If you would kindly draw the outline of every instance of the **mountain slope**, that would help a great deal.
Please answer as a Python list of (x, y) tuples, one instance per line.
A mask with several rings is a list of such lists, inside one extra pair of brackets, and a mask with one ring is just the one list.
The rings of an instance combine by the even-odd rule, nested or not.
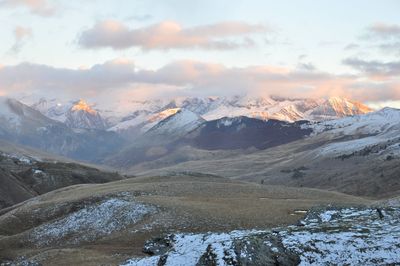
[(134, 164), (146, 161), (147, 160), (151, 161), (163, 156), (167, 156), (172, 151), (181, 146), (182, 138), (191, 131), (200, 126), (200, 125), (206, 121), (196, 114), (187, 110), (176, 108), (172, 108), (153, 115), (150, 120), (147, 120), (141, 124), (141, 130), (146, 130), (144, 133), (138, 134), (130, 141), (130, 145), (128, 145), (117, 153), (108, 157), (104, 161), (105, 164), (117, 167), (128, 167)]
[[(101, 183), (123, 179), (123, 177), (115, 173), (101, 171), (95, 168), (90, 167), (71, 162), (61, 161), (59, 157), (56, 161), (51, 159), (43, 159), (38, 157), (37, 154), (31, 154), (27, 152), (29, 149), (24, 150), (20, 147), (11, 153), (9, 147), (15, 147), (4, 142), (1, 142), (0, 151), (0, 209), (7, 207), (44, 193), (60, 188), (76, 184), (97, 183)], [(47, 157), (52, 156), (48, 154)]]
[(160, 136), (172, 139), (177, 138), (184, 135), (193, 130), (206, 121), (203, 118), (196, 114), (188, 110), (184, 109), (179, 109), (176, 113), (167, 117), (155, 125), (147, 131), (147, 134)]
[[(301, 126), (306, 122), (289, 123), (275, 120), (265, 121), (247, 117), (227, 118), (211, 121), (204, 121), (192, 112), (186, 111), (182, 111), (161, 121), (156, 126), (141, 137), (137, 138), (131, 146), (127, 146), (118, 153), (107, 158), (104, 162), (108, 165), (125, 169), (129, 169), (139, 164), (143, 163), (149, 165), (163, 159), (167, 161), (171, 164), (178, 163), (185, 160), (191, 156), (185, 153), (191, 153), (190, 149), (184, 147), (207, 150), (224, 150), (228, 151), (239, 150), (245, 153), (244, 149), (265, 149), (293, 141), (301, 139), (311, 133), (312, 130)], [(185, 152), (181, 153), (181, 148), (185, 149)], [(166, 164), (162, 163), (158, 167)]]
[(301, 128), (301, 122), (293, 123), (293, 124), (276, 120), (261, 121), (262, 120), (245, 117), (238, 117), (234, 118), (224, 118), (207, 122), (193, 132), (187, 137), (191, 145), (198, 148), (214, 150), (221, 149), (243, 149), (253, 147), (260, 149), (264, 149), (293, 141), (300, 139), (311, 133), (311, 130)]

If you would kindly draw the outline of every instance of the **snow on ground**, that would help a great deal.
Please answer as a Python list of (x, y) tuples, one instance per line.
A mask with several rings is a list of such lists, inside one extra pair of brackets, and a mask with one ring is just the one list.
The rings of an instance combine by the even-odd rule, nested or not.
[(395, 155), (400, 154), (400, 146), (397, 144), (400, 143), (399, 135), (400, 131), (400, 110), (391, 108), (385, 108), (379, 111), (362, 115), (353, 116), (335, 120), (326, 121), (318, 123), (308, 124), (304, 124), (303, 127), (307, 127), (312, 129), (314, 135), (324, 132), (329, 135), (342, 137), (347, 136), (354, 136), (355, 139), (333, 142), (323, 147), (319, 150), (319, 154), (328, 155), (338, 155), (360, 151), (365, 148), (376, 146), (383, 146), (382, 150), (386, 150)]
[(188, 110), (180, 109), (174, 114), (166, 118), (147, 131), (150, 132), (155, 132), (160, 135), (165, 134), (183, 134), (188, 132), (194, 129), (204, 122), (204, 119), (198, 115)]
[[(356, 208), (328, 209), (318, 212), (317, 211), (309, 213), (300, 225), (279, 228), (271, 231), (234, 231), (227, 233), (181, 234), (169, 236), (172, 240), (172, 246), (165, 253), (143, 258), (134, 258), (124, 263), (123, 266), (156, 265), (160, 261), (166, 263), (160, 265), (195, 265), (202, 259), (206, 257), (218, 265), (234, 265), (245, 259), (251, 259), (255, 251), (262, 252), (257, 254), (258, 258), (269, 252), (272, 260), (287, 255), (286, 253), (291, 253), (297, 256), (300, 265), (383, 265), (400, 263), (400, 208), (391, 207), (383, 210), (384, 218), (380, 218), (376, 209), (368, 208)], [(280, 243), (268, 240), (273, 238), (280, 239)], [(238, 244), (238, 240), (244, 243), (243, 245)], [(263, 248), (255, 245), (263, 245)], [(254, 241), (257, 237), (259, 241)]]
[[(218, 265), (225, 265), (225, 261), (229, 259), (235, 262), (235, 254), (233, 250), (233, 241), (259, 233), (261, 232), (253, 230), (254, 231), (234, 231), (227, 233), (217, 233), (195, 234), (177, 234), (173, 236), (174, 242), (174, 247), (173, 251), (168, 253), (168, 257), (165, 265), (183, 266), (188, 265), (195, 265), (210, 245), (214, 252)], [(154, 256), (142, 259), (133, 259), (126, 262), (123, 266), (138, 265), (157, 265), (157, 262), (160, 258), (160, 256)]]
[(35, 161), (41, 161), (41, 159), (32, 157), (24, 156), (25, 155), (10, 154), (2, 152), (0, 152), (0, 156), (6, 157), (11, 159), (19, 161), (19, 163), (28, 165), (32, 165)]
[(34, 229), (31, 235), (31, 241), (40, 246), (45, 246), (55, 243), (62, 238), (63, 244), (68, 243), (75, 244), (86, 241), (91, 241), (123, 229), (140, 221), (145, 215), (156, 211), (155, 207), (143, 204), (130, 199), (125, 198), (114, 197), (102, 201), (98, 203), (88, 205), (62, 218), (39, 226)]
[(394, 128), (399, 129), (400, 116), (400, 109), (388, 108), (384, 108), (384, 109), (374, 112), (366, 114), (360, 115), (351, 116), (340, 119), (326, 121), (318, 123), (310, 124), (315, 134), (317, 134), (328, 130), (330, 132), (334, 133), (338, 133), (346, 135), (363, 134), (379, 134), (387, 131)]
[(395, 141), (395, 139), (389, 138), (384, 137), (386, 136), (381, 136), (377, 135), (379, 136), (371, 136), (358, 139), (337, 142), (331, 143), (325, 146), (320, 148), (320, 154), (329, 155), (339, 155), (345, 153), (350, 153), (355, 151), (359, 151), (367, 147), (371, 147), (376, 145), (383, 144), (389, 141)]
[(126, 130), (130, 128), (133, 128), (142, 124), (143, 123), (145, 123), (149, 117), (150, 116), (146, 113), (142, 113), (137, 116), (131, 119), (123, 121), (118, 123), (114, 126), (108, 129), (108, 131), (112, 131), (119, 132)]
[[(301, 259), (301, 265), (308, 265), (319, 264), (326, 265), (333, 262), (339, 265), (378, 265), (396, 263), (400, 263), (400, 208), (389, 208), (385, 210), (383, 219), (380, 219), (376, 209), (363, 209), (351, 208), (334, 211), (327, 211), (317, 216), (310, 215), (304, 221), (304, 228), (291, 227), (286, 231), (281, 234), (283, 243), (287, 248), (292, 250), (299, 254)], [(321, 221), (329, 221), (328, 225), (321, 225)]]

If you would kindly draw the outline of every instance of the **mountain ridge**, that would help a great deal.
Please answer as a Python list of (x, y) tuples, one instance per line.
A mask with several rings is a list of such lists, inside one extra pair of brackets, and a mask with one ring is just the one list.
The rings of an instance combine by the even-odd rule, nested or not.
[[(128, 111), (123, 115), (99, 109), (95, 110), (99, 116), (105, 116), (105, 121), (114, 121), (107, 123), (92, 123), (98, 126), (86, 126), (90, 128), (103, 128), (105, 125), (109, 131), (123, 131), (136, 126), (141, 123), (146, 123), (146, 120), (151, 120), (158, 115), (166, 117), (163, 113), (168, 110), (186, 109), (196, 114), (209, 121), (221, 118), (227, 116), (246, 116), (264, 120), (273, 119), (291, 122), (302, 120), (319, 121), (339, 118), (346, 116), (371, 112), (373, 110), (362, 103), (344, 98), (336, 97), (332, 97), (328, 99), (297, 99), (270, 97), (252, 97), (245, 95), (240, 96), (218, 97), (181, 97), (169, 99), (158, 99), (142, 101), (131, 101), (127, 108)], [(69, 112), (67, 107), (63, 112), (59, 110), (65, 105), (53, 101), (50, 105), (46, 107), (37, 103), (30, 105), (35, 109), (39, 109), (42, 113), (51, 115), (58, 112), (59, 117), (66, 120), (65, 116)], [(84, 127), (86, 123), (70, 123), (78, 127)], [(89, 109), (83, 108), (87, 116), (93, 111)], [(151, 126), (143, 130), (147, 131)], [(81, 104), (88, 107), (86, 103)]]

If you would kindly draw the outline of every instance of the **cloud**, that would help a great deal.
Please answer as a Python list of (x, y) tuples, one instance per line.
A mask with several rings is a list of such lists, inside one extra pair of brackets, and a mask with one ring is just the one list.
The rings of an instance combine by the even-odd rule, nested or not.
[(115, 49), (126, 49), (132, 47), (139, 47), (145, 50), (158, 49), (184, 49), (191, 48), (214, 49), (222, 50), (239, 48), (245, 46), (250, 46), (254, 43), (248, 37), (240, 41), (223, 39), (226, 38), (244, 36), (253, 33), (258, 33), (268, 31), (267, 27), (260, 25), (254, 25), (236, 21), (224, 22), (208, 25), (184, 28), (178, 23), (173, 21), (165, 21), (145, 27), (132, 29), (120, 22), (115, 20), (107, 20), (98, 23), (81, 34), (78, 41), (81, 46), (87, 48), (98, 48), (109, 47)]
[(395, 61), (385, 62), (374, 60), (369, 61), (356, 58), (349, 58), (344, 60), (343, 59), (343, 63), (374, 78), (381, 78), (385, 79), (390, 78), (397, 78), (400, 74), (400, 61)]
[(360, 45), (353, 43), (351, 43), (349, 44), (344, 47), (344, 50), (349, 50), (347, 51), (352, 50), (359, 49), (360, 47)]
[(373, 36), (383, 38), (400, 38), (400, 26), (398, 25), (393, 24), (391, 25), (383, 23), (375, 23), (368, 28), (369, 33)]
[[(196, 96), (247, 94), (254, 95), (276, 95), (284, 97), (311, 98), (319, 97), (342, 96), (362, 101), (385, 100), (400, 100), (400, 81), (395, 79), (389, 80), (379, 80), (371, 79), (366, 75), (336, 75), (309, 68), (288, 68), (263, 65), (244, 67), (227, 67), (226, 65), (186, 60), (172, 62), (158, 69), (153, 70), (136, 68), (134, 62), (126, 59), (116, 59), (84, 69), (76, 69), (58, 68), (42, 65), (25, 63), (13, 66), (5, 66), (0, 69), (0, 90), (10, 95), (21, 93), (36, 94), (57, 97), (100, 99), (108, 103), (123, 99), (131, 99), (155, 96), (160, 97), (183, 95)], [(360, 66), (364, 63), (357, 61), (349, 61), (348, 63), (359, 65), (363, 73), (369, 73), (371, 66)]]
[(26, 39), (30, 38), (33, 36), (32, 29), (28, 27), (17, 26), (14, 30), (14, 33), (15, 41), (13, 45), (10, 50), (13, 53), (18, 53), (21, 49), (24, 44)]
[(320, 97), (338, 96), (352, 97), (346, 90), (356, 81), (356, 77), (335, 75), (315, 70), (303, 69), (293, 69), (270, 66), (253, 66), (242, 68), (229, 68), (219, 64), (213, 64), (194, 61), (178, 61), (167, 65), (155, 71), (143, 71), (138, 74), (142, 82), (160, 84), (158, 83), (169, 84), (185, 87), (189, 93), (206, 96), (207, 95), (224, 95), (241, 94), (245, 93), (255, 95), (277, 95), (285, 97), (311, 98)]
[(13, 66), (5, 66), (0, 69), (0, 90), (8, 91), (8, 95), (13, 92), (18, 93), (27, 92), (43, 94), (62, 95), (75, 96), (80, 94), (86, 96), (96, 93), (100, 93), (105, 90), (128, 84), (134, 80), (134, 62), (122, 59), (116, 59), (105, 63), (95, 65), (87, 69), (77, 69), (57, 68), (49, 66), (36, 64), (23, 63)]
[(46, 17), (54, 15), (56, 10), (54, 6), (50, 4), (47, 0), (4, 0), (0, 1), (0, 7), (6, 7), (11, 8), (24, 7), (28, 8), (31, 13), (37, 15), (41, 16)]
[(400, 53), (400, 25), (392, 24), (388, 24), (380, 22), (372, 25), (367, 28), (367, 33), (363, 38), (374, 42), (373, 47), (378, 49), (385, 54), (393, 54), (399, 57)]

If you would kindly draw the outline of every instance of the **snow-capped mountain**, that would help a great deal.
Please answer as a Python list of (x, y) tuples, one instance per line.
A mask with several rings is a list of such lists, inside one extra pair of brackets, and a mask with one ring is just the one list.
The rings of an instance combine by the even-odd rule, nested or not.
[(327, 131), (331, 132), (348, 135), (353, 134), (379, 134), (388, 132), (391, 129), (400, 129), (400, 109), (386, 107), (378, 111), (377, 111), (362, 115), (357, 115), (349, 117), (345, 117), (341, 119), (325, 121), (313, 125), (315, 131), (318, 132)]
[(98, 129), (105, 129), (119, 133), (129, 137), (145, 133), (158, 123), (181, 110), (187, 110), (199, 116), (208, 121), (229, 117), (237, 117), (244, 116), (264, 120), (274, 119), (289, 122), (293, 122), (302, 120), (319, 121), (335, 119), (354, 115), (367, 113), (373, 110), (361, 103), (337, 97), (326, 99), (292, 99), (273, 97), (231, 96), (233, 97), (181, 97), (170, 99), (160, 99), (141, 101), (131, 101), (128, 107), (129, 113), (118, 113), (108, 109), (95, 109), (83, 100), (72, 102), (65, 102), (55, 99), (41, 99), (30, 106), (50, 118), (64, 123), (73, 128)]
[(215, 108), (208, 111), (203, 117), (208, 120), (218, 119), (227, 116), (233, 117), (236, 116), (244, 116), (262, 119), (275, 119), (290, 122), (302, 120), (318, 121), (338, 118), (350, 115), (365, 113), (372, 111), (370, 108), (360, 103), (343, 98), (331, 98), (326, 100), (322, 99), (302, 99), (268, 98), (260, 98), (238, 97), (239, 96), (228, 99), (220, 99), (220, 104)]
[(2, 130), (3, 134), (7, 131), (16, 131), (20, 133), (31, 130), (38, 130), (42, 127), (51, 124), (57, 124), (56, 122), (43, 115), (39, 112), (29, 107), (14, 99), (0, 97), (0, 123)]
[(353, 116), (335, 120), (325, 121), (318, 123), (304, 126), (311, 127), (315, 134), (324, 134), (332, 137), (352, 137), (347, 140), (332, 143), (323, 148), (321, 152), (325, 154), (332, 154), (332, 155), (356, 153), (361, 151), (400, 156), (400, 109), (390, 108), (385, 108), (378, 111), (366, 114)]
[(65, 114), (66, 118), (65, 122), (69, 127), (74, 128), (99, 129), (106, 129), (107, 125), (98, 112), (91, 107), (88, 103), (81, 99), (72, 106)]
[(49, 118), (38, 111), (14, 99), (4, 98), (0, 97), (0, 139), (15, 143), (37, 148), (51, 153), (69, 156), (73, 158), (93, 161), (103, 154), (107, 154), (118, 148), (122, 145), (122, 140), (116, 133), (97, 130), (80, 129), (78, 130), (69, 128), (66, 124)]
[(353, 101), (343, 98), (336, 97), (332, 97), (327, 100), (323, 103), (315, 108), (309, 113), (309, 117), (314, 118), (308, 120), (317, 120), (315, 121), (324, 120), (328, 120), (334, 118), (339, 118), (343, 117), (369, 113), (372, 109), (361, 103)]
[(48, 100), (42, 97), (39, 101), (31, 105), (31, 107), (39, 111), (46, 116), (54, 120), (64, 123), (71, 128), (90, 129), (106, 129), (108, 126), (106, 122), (102, 117), (98, 111), (96, 110), (84, 100), (64, 102), (57, 99), (52, 99)]
[(201, 125), (205, 121), (202, 117), (191, 111), (184, 109), (178, 109), (175, 114), (169, 116), (158, 123), (147, 131), (148, 134), (157, 135), (167, 135), (177, 137), (182, 136)]
[(160, 112), (156, 112), (152, 113), (147, 110), (140, 110), (135, 112), (128, 117), (123, 119), (121, 122), (112, 127), (107, 130), (119, 133), (129, 138), (133, 136), (141, 135), (145, 133), (162, 121), (167, 118), (173, 116), (181, 110), (180, 108), (169, 108), (171, 109), (166, 109)]
[(175, 113), (170, 110), (176, 110), (181, 109), (188, 110), (200, 116), (208, 121), (219, 119), (226, 117), (235, 117), (244, 116), (264, 120), (273, 119), (290, 122), (302, 120), (317, 121), (335, 119), (347, 116), (371, 112), (373, 110), (361, 103), (342, 98), (335, 97), (328, 99), (288, 99), (273, 97), (260, 97), (235, 96), (231, 97), (209, 97), (199, 98), (187, 97), (176, 98), (169, 101), (162, 100), (146, 101), (141, 103), (136, 101), (132, 105), (133, 109), (131, 114), (121, 119), (121, 121), (108, 130), (122, 132), (133, 128), (144, 127), (141, 131), (145, 132), (152, 127), (144, 125), (149, 125), (149, 121), (155, 121), (154, 117), (166, 118)]
[(69, 102), (65, 103), (57, 99), (49, 99), (41, 98), (36, 102), (32, 104), (26, 103), (29, 105), (34, 109), (40, 112), (44, 115), (54, 120), (56, 120), (60, 122), (65, 122), (66, 118), (66, 114), (71, 107), (72, 107), (72, 103)]

